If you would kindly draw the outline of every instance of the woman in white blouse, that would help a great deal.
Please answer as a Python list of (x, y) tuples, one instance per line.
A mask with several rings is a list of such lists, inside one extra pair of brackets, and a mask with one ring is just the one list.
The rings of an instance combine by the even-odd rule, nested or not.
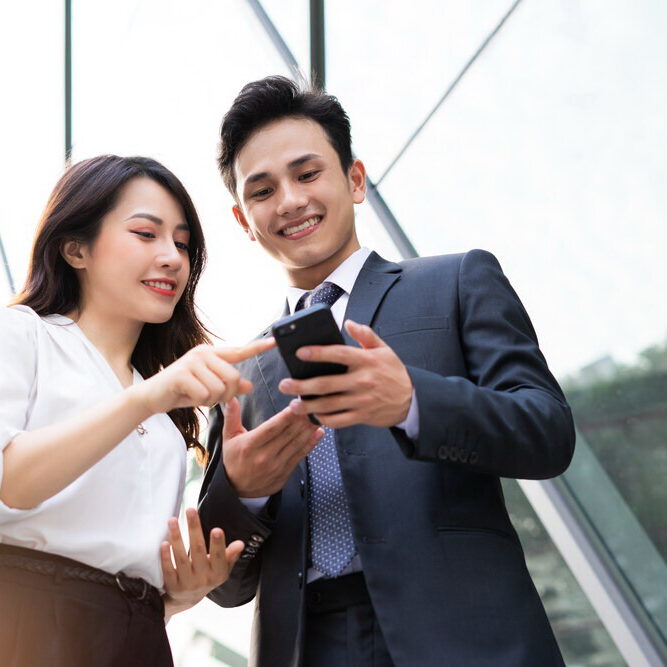
[[(239, 541), (226, 547), (222, 529), (213, 529), (208, 553), (196, 511), (187, 510), (191, 556), (184, 549), (176, 520), (184, 484), (186, 447), (198, 447), (198, 421), (194, 406), (211, 405), (252, 389), (231, 365), (268, 348), (272, 342), (256, 342), (242, 349), (212, 348), (194, 309), (194, 292), (205, 261), (204, 241), (196, 211), (181, 182), (163, 166), (151, 159), (101, 156), (70, 167), (55, 187), (38, 228), (26, 284), (11, 308), (0, 308), (0, 619), (0, 663), (4, 666), (60, 665), (88, 667), (173, 664), (164, 626), (164, 616), (189, 607), (226, 579), (243, 546)], [(305, 424), (295, 437), (307, 441), (313, 434)]]

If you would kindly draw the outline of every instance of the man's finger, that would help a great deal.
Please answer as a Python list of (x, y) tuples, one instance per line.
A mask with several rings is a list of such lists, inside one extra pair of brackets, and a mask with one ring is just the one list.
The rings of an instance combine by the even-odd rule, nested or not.
[(295, 453), (299, 458), (303, 458), (303, 452), (308, 443), (318, 428), (305, 417), (302, 417), (294, 423), (293, 427), (287, 430), (276, 439), (275, 443), (274, 460), (291, 460)]
[(257, 448), (264, 447), (273, 443), (275, 439), (288, 429), (299, 419), (289, 408), (285, 408), (249, 432), (252, 437), (252, 445)]
[(301, 360), (310, 362), (323, 361), (337, 363), (352, 367), (362, 362), (364, 358), (362, 349), (356, 347), (345, 345), (311, 345), (302, 347), (297, 350), (296, 355)]
[(319, 418), (320, 415), (325, 415), (359, 408), (358, 401), (353, 395), (346, 393), (326, 396), (304, 400), (303, 398), (293, 400), (290, 404), (290, 408), (297, 414), (303, 415), (314, 414)]
[(300, 396), (306, 396), (310, 395), (321, 396), (332, 394), (337, 394), (357, 389), (357, 384), (350, 373), (317, 377), (304, 380), (296, 380), (292, 378), (286, 378), (280, 381), (278, 387), (281, 392), (289, 395)]
[(351, 410), (335, 414), (316, 414), (316, 416), (323, 426), (335, 429), (343, 428), (360, 423), (363, 421), (359, 412)]
[(386, 344), (369, 326), (356, 323), (352, 320), (346, 320), (344, 325), (346, 330), (353, 339), (360, 344), (363, 349), (368, 349), (381, 347), (385, 347)]
[(228, 402), (226, 404), (224, 408), (224, 419), (222, 433), (223, 441), (246, 432), (241, 420), (241, 411), (239, 401), (234, 397)]

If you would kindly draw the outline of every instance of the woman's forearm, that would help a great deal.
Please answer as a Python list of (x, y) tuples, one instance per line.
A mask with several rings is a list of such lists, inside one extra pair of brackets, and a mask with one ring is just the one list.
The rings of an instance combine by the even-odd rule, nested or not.
[(139, 385), (135, 385), (75, 417), (39, 429), (18, 434), (3, 451), (3, 474), (0, 483), (0, 500), (10, 507), (21, 509), (32, 508), (61, 491), (101, 459), (126, 437), (136, 426), (151, 415), (140, 395)]

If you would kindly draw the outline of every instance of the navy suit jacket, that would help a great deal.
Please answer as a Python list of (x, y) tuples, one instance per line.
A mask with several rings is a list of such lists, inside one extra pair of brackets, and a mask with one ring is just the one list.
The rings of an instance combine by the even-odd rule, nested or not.
[[(352, 525), (372, 603), (393, 660), (397, 666), (540, 667), (563, 664), (539, 598), (526, 569), (523, 552), (505, 508), (499, 477), (542, 479), (558, 475), (568, 467), (574, 448), (574, 430), (570, 410), (540, 351), (531, 322), (494, 256), (476, 249), (467, 253), (389, 263), (372, 252), (362, 269), (349, 298), (346, 317), (372, 326), (405, 363), (417, 395), (420, 436), (412, 442), (402, 430), (358, 425), (338, 430), (337, 441), (341, 471), (351, 511)], [(304, 626), (304, 578), (307, 567), (307, 468), (302, 462), (258, 517), (240, 503), (221, 466), (221, 414), (218, 408), (212, 414), (208, 444), (211, 457), (201, 493), (200, 512), (205, 531), (221, 525), (229, 539), (244, 539), (246, 548), (228, 581), (209, 595), (226, 608), (256, 599), (250, 664), (283, 667), (300, 665)], [(245, 427), (252, 429), (287, 405), (290, 398), (278, 392), (277, 384), (288, 373), (275, 348), (241, 365), (242, 374), (252, 380), (256, 389), (241, 400)]]

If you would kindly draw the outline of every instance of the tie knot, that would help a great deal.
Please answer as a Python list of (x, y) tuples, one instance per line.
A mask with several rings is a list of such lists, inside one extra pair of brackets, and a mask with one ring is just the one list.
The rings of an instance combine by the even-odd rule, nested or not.
[(332, 306), (345, 291), (339, 286), (334, 283), (328, 282), (324, 282), (316, 289), (312, 291), (304, 293), (300, 298), (296, 306), (295, 311), (322, 303)]

